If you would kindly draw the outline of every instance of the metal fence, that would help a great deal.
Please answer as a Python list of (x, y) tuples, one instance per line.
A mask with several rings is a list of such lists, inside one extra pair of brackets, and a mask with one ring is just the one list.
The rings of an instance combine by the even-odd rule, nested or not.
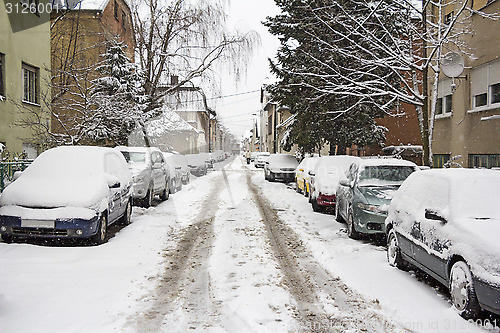
[(0, 162), (0, 192), (2, 192), (7, 185), (11, 183), (14, 179), (14, 174), (18, 171), (24, 171), (27, 167), (33, 160), (17, 160), (19, 161), (14, 161)]

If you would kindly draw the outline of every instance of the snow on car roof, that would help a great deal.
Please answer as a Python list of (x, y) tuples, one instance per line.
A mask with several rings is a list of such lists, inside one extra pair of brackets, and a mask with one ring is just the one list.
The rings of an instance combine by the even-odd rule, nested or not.
[(405, 166), (416, 166), (416, 164), (410, 161), (394, 158), (380, 158), (377, 157), (373, 158), (361, 158), (358, 163), (362, 166), (373, 166), (384, 165)]
[(134, 147), (122, 146), (118, 146), (115, 148), (121, 151), (138, 152), (142, 152), (161, 151), (159, 148), (155, 147)]

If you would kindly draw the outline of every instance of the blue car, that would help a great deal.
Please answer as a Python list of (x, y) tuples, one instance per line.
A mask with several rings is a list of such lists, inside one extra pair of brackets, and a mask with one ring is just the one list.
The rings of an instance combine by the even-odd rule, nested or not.
[(117, 150), (111, 148), (74, 146), (52, 148), (44, 152), (22, 173), (20, 177), (7, 187), (0, 197), (0, 234), (3, 241), (9, 243), (22, 238), (37, 238), (90, 239), (93, 244), (101, 244), (107, 241), (108, 226), (116, 222), (130, 223), (132, 208), (132, 178), (124, 158)]

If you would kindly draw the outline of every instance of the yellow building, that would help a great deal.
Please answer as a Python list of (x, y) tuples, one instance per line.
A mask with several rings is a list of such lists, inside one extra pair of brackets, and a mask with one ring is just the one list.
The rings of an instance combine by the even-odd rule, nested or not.
[[(50, 90), (48, 84), (50, 80), (50, 12), (51, 8), (40, 2), (32, 2), (23, 0), (19, 2), (0, 0), (0, 141), (6, 148), (13, 158), (25, 152), (29, 158), (34, 158), (40, 150), (38, 143), (40, 139), (36, 129), (25, 126), (27, 122), (37, 123), (41, 126), (50, 126)], [(30, 3), (40, 4), (32, 13), (27, 9)]]

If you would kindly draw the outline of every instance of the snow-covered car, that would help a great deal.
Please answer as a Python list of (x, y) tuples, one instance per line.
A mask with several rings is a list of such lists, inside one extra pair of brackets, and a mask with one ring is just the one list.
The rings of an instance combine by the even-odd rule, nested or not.
[(269, 181), (274, 181), (278, 179), (282, 180), (284, 182), (290, 182), (294, 181), (295, 175), (295, 170), (298, 164), (299, 164), (295, 156), (288, 154), (271, 154), (265, 163), (264, 167), (264, 171), (265, 179)]
[(358, 157), (345, 155), (336, 155), (334, 156), (323, 156), (319, 158), (313, 169), (309, 171), (310, 179), (309, 201), (314, 211), (319, 212), (328, 207), (335, 207), (336, 201), (337, 190), (339, 186), (339, 181), (345, 177), (345, 173), (351, 164), (359, 159)]
[(385, 221), (389, 205), (394, 195), (403, 182), (409, 175), (418, 170), (417, 165), (412, 162), (400, 159), (392, 158), (361, 158), (351, 164), (346, 174), (347, 178), (343, 178), (340, 183), (336, 198), (337, 202), (335, 212), (336, 220), (340, 222), (346, 221), (347, 225), (348, 236), (352, 238), (357, 238), (363, 234), (385, 234)]
[(251, 151), (250, 157), (250, 161), (253, 162), (257, 156), (258, 152), (254, 151), (252, 153)]
[(463, 169), (434, 169), (415, 173), (409, 176), (400, 188), (390, 205), (386, 225), (388, 236), (388, 260), (391, 265), (402, 269), (411, 264), (424, 271), (449, 288), (452, 302), (462, 317), (467, 319), (476, 318), (482, 308), (500, 315), (500, 247), (498, 239), (500, 232), (500, 207), (498, 203), (498, 193), (500, 186), (500, 172), (491, 170)]
[(209, 169), (213, 169), (215, 161), (214, 157), (213, 157), (212, 153), (198, 153), (199, 157), (202, 158), (208, 170)]
[(132, 177), (123, 156), (113, 148), (74, 146), (65, 146), (50, 149), (44, 152), (21, 174), (19, 178), (6, 188), (0, 197), (0, 233), (4, 242), (11, 242), (21, 238), (66, 238), (89, 239), (96, 244), (104, 243), (107, 239), (108, 226), (118, 221), (129, 224), (132, 210)]
[(295, 172), (296, 192), (305, 194), (304, 196), (308, 197), (310, 192), (310, 175), (309, 173), (314, 167), (319, 160), (319, 157), (305, 157), (296, 168)]
[(271, 154), (268, 152), (259, 152), (256, 157), (254, 161), (254, 166), (257, 168), (263, 168), (265, 164), (265, 162)]
[(175, 154), (163, 152), (163, 156), (165, 161), (165, 167), (168, 168), (169, 173), (170, 177), (169, 176), (170, 181), (169, 186), (170, 193), (174, 193), (182, 189), (182, 173), (181, 166), (176, 164), (175, 158)]
[(212, 152), (212, 155), (215, 162), (220, 162), (224, 161), (225, 157), (224, 151), (220, 150), (214, 150), (216, 151)]
[(205, 161), (205, 158), (200, 154), (187, 154), (189, 155), (185, 155), (187, 160), (188, 166), (190, 169), (190, 173), (197, 177), (208, 174), (207, 173), (207, 165)]
[(165, 167), (165, 162), (162, 153), (158, 148), (152, 147), (130, 147), (120, 146), (115, 148), (120, 151), (123, 155), (133, 176), (133, 195), (134, 203), (147, 208), (151, 206), (155, 195), (158, 195), (162, 201), (168, 200), (170, 191), (169, 187), (170, 181), (169, 169)]
[(190, 177), (190, 168), (189, 168), (186, 156), (178, 154), (173, 154), (172, 157), (171, 157), (176, 167), (180, 167), (181, 179), (183, 185), (185, 185), (189, 183)]

